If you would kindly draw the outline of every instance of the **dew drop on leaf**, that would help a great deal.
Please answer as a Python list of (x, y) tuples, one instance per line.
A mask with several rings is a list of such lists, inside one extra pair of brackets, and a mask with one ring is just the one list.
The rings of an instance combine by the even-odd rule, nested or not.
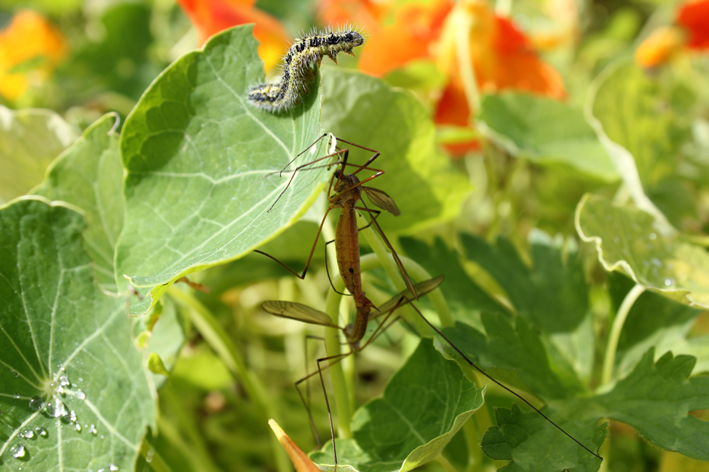
[(34, 431), (33, 431), (30, 429), (25, 429), (21, 434), (21, 436), (27, 439), (31, 439), (35, 437)]
[(35, 430), (38, 436), (45, 437), (47, 437), (48, 434), (46, 429), (42, 427), (36, 427)]
[(76, 397), (77, 398), (82, 401), (86, 399), (86, 395), (83, 391), (79, 389), (80, 390), (76, 390), (74, 393)]
[(73, 410), (72, 409), (69, 413), (69, 414), (68, 418), (71, 423), (73, 423), (77, 421), (77, 416), (75, 411)]
[(30, 409), (34, 411), (39, 411), (45, 406), (45, 402), (44, 401), (41, 397), (35, 396), (30, 399), (29, 404)]
[(669, 278), (668, 278), (664, 280), (664, 282), (665, 286), (669, 287), (673, 285), (674, 283), (673, 279)]
[(118, 471), (119, 469), (119, 467), (113, 464), (110, 464), (109, 467), (109, 471), (114, 472)]
[(25, 448), (22, 444), (18, 444), (18, 445), (12, 448), (11, 451), (12, 456), (18, 459), (24, 458), (27, 452)]
[(77, 422), (75, 426), (75, 429), (77, 432), (81, 432), (82, 428), (80, 424)]
[(15, 399), (19, 399), (20, 398), (20, 394), (19, 393), (15, 393), (14, 396)]
[(19, 377), (19, 373), (13, 370), (11, 370), (12, 375), (15, 377)]
[(89, 427), (88, 432), (94, 435), (94, 436), (97, 435), (97, 429), (95, 425), (93, 424), (92, 423)]
[(71, 383), (69, 380), (67, 375), (63, 375), (59, 377), (59, 385), (63, 387), (67, 387), (69, 388), (71, 387)]
[(47, 403), (46, 410), (49, 415), (55, 418), (62, 417), (66, 416), (68, 414), (67, 409), (63, 402), (59, 398), (54, 397), (51, 401)]

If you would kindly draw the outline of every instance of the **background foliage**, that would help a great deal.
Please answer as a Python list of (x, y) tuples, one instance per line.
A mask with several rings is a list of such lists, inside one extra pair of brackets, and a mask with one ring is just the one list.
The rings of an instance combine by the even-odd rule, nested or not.
[[(315, 369), (315, 358), (324, 356), (321, 327), (273, 318), (259, 307), (267, 299), (293, 300), (344, 318), (353, 310), (329, 288), (322, 240), (316, 248), (306, 280), (300, 281), (252, 249), (264, 250), (300, 271), (327, 205), (323, 192), (330, 175), (326, 167), (299, 173), (274, 206), (290, 175), (273, 174), (326, 132), (382, 153), (371, 166), (386, 172), (371, 183), (397, 201), (402, 216), (382, 215), (378, 221), (416, 281), (445, 274), (444, 284), (417, 304), (467, 358), (521, 394), (577, 440), (606, 459), (601, 462), (512, 395), (471, 368), (447, 342), (432, 335), (411, 310), (381, 338), (325, 376), (338, 436), (338, 470), (519, 471), (709, 471), (708, 391), (709, 221), (709, 2), (502, 1), (230, 0), (105, 0), (3, 1), (0, 8), (0, 301), (0, 470), (287, 471), (293, 467), (266, 422), (274, 417), (290, 437), (328, 471), (333, 462), (331, 445), (318, 446), (293, 383)], [(278, 76), (278, 61), (294, 35), (315, 25), (345, 25), (361, 26), (367, 41), (355, 54), (322, 66), (308, 96), (291, 112), (276, 116), (254, 109), (244, 100), (249, 87)], [(361, 235), (366, 296), (381, 305), (404, 286), (371, 228)], [(307, 394), (320, 439), (330, 440), (325, 401), (316, 376)], [(300, 164), (329, 152), (328, 137), (297, 159)], [(372, 153), (352, 148), (350, 162), (364, 162)], [(205, 294), (182, 282), (184, 276), (211, 289)], [(322, 232), (331, 240), (336, 215), (333, 211)]]

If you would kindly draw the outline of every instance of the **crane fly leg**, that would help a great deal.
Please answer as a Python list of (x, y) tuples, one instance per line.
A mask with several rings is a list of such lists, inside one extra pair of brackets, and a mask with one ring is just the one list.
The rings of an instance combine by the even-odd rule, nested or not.
[(266, 256), (278, 263), (285, 268), (290, 272), (301, 280), (305, 278), (308, 269), (312, 259), (317, 242), (322, 231), (323, 226), (326, 220), (327, 216), (332, 209), (332, 207), (329, 207), (326, 212), (321, 222), (319, 227), (312, 247), (311, 248), (305, 267), (302, 273), (303, 274), (299, 274), (289, 267), (284, 263), (273, 256), (262, 251), (258, 250), (253, 251)]

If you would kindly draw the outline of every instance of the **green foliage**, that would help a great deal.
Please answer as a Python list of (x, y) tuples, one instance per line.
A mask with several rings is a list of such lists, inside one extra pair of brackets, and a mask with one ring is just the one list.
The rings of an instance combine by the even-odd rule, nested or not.
[[(382, 397), (368, 402), (356, 413), (353, 422), (353, 440), (337, 441), (339, 463), (352, 465), (354, 469), (363, 472), (372, 472), (393, 470), (408, 471), (420, 466), (436, 458), (474, 412), (483, 405), (484, 390), (476, 387), (455, 363), (442, 358), (430, 341), (424, 340), (387, 385)], [(312, 458), (317, 463), (333, 464), (331, 444), (324, 446), (323, 453), (314, 454)], [(381, 424), (388, 424), (387, 428), (381, 428)], [(334, 466), (325, 469), (334, 471)]]
[[(256, 45), (249, 28), (238, 28), (212, 38), (201, 51), (189, 53), (173, 64), (151, 85), (126, 121), (121, 138), (121, 154), (127, 174), (124, 185), (126, 204), (126, 227), (119, 240), (116, 251), (116, 271), (146, 294), (145, 302), (131, 304), (132, 313), (144, 312), (172, 282), (192, 272), (235, 259), (270, 239), (300, 216), (322, 187), (326, 170), (302, 173), (277, 205), (270, 207), (289, 180), (269, 174), (280, 170), (321, 135), (318, 93), (313, 93), (289, 116), (275, 116), (253, 108), (244, 98), (249, 85), (263, 81), (262, 64), (256, 53)], [(322, 155), (328, 140), (322, 139), (313, 154), (305, 154), (297, 163), (309, 161), (313, 155)], [(118, 277), (119, 288), (125, 289), (127, 282)]]
[[(245, 98), (249, 88), (266, 80), (250, 25), (215, 34), (200, 50), (189, 52), (188, 20), (172, 2), (118, 2), (79, 11), (76, 1), (31, 3), (57, 16), (63, 29), (81, 23), (90, 34), (71, 37), (70, 59), (56, 71), (56, 82), (31, 99), (63, 111), (0, 109), (0, 310), (0, 470), (118, 470), (149, 472), (289, 471), (290, 462), (266, 424), (273, 417), (303, 450), (312, 449), (311, 423), (327, 443), (310, 456), (327, 471), (335, 468), (327, 411), (333, 414), (339, 471), (551, 471), (690, 470), (687, 460), (708, 461), (709, 350), (705, 311), (709, 304), (707, 190), (709, 136), (706, 68), (687, 58), (650, 73), (625, 60), (604, 66), (631, 52), (646, 12), (624, 6), (574, 49), (552, 57), (567, 86), (567, 102), (514, 91), (482, 90), (469, 126), (435, 126), (436, 101), (454, 80), (432, 57), (411, 62), (381, 80), (338, 65), (319, 68), (300, 106), (276, 116), (252, 107)], [(372, 186), (389, 194), (402, 212), (397, 218), (383, 211), (377, 221), (416, 283), (444, 274), (445, 283), (413, 304), (440, 329), (440, 337), (408, 307), (369, 322), (368, 333), (382, 336), (362, 339), (356, 355), (327, 363), (334, 347), (319, 348), (322, 328), (266, 315), (260, 304), (277, 299), (306, 304), (344, 327), (355, 310), (331, 289), (340, 283), (332, 251), (337, 208), (331, 208), (312, 258), (307, 256), (328, 204), (322, 192), (332, 176), (334, 158), (292, 174), (295, 167), (332, 153), (335, 146), (349, 149), (347, 169)], [(400, 290), (395, 266), (371, 224), (362, 243), (365, 295), (378, 304)], [(307, 0), (288, 6), (269, 0), (258, 4), (290, 25), (307, 26), (312, 16)], [(308, 276), (301, 282), (253, 249), (264, 250), (298, 272), (310, 261)], [(442, 147), (472, 140), (480, 145), (456, 161)], [(525, 2), (514, 2), (514, 17), (538, 21)], [(366, 170), (356, 167), (381, 152)], [(471, 362), (508, 389), (475, 371)]]
[(100, 291), (93, 276), (91, 261), (83, 248), (81, 233), (86, 226), (80, 213), (60, 204), (50, 204), (47, 200), (27, 198), (0, 209), (0, 257), (3, 261), (0, 290), (2, 300), (0, 330), (3, 340), (0, 344), (0, 356), (2, 360), (0, 406), (4, 426), (0, 434), (2, 460), (0, 467), (4, 470), (19, 463), (35, 470), (92, 469), (115, 467), (129, 470), (135, 462), (146, 426), (154, 423), (154, 403), (140, 354), (134, 349), (129, 333), (129, 324), (125, 314), (125, 299), (106, 295)]

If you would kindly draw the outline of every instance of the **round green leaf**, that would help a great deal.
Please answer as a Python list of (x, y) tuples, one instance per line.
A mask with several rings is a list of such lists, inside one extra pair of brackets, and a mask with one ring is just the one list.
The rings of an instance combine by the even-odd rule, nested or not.
[[(436, 458), (465, 423), (484, 403), (484, 389), (478, 388), (465, 375), (455, 361), (447, 360), (434, 348), (431, 340), (424, 339), (405, 364), (386, 386), (383, 396), (369, 402), (358, 411), (353, 419), (353, 433), (355, 444), (345, 442), (341, 451), (338, 446), (338, 461), (342, 464), (351, 464), (359, 472), (396, 471), (404, 472), (412, 470)], [(331, 444), (325, 446), (322, 452), (312, 456), (315, 462), (333, 464)]]
[[(127, 120), (121, 137), (121, 153), (127, 173), (124, 185), (126, 201), (126, 223), (117, 248), (116, 261), (118, 278), (124, 276), (143, 293), (152, 288), (153, 300), (174, 280), (192, 272), (235, 259), (274, 237), (300, 216), (322, 187), (327, 175), (326, 167), (299, 173), (279, 202), (269, 211), (291, 176), (274, 174), (321, 136), (318, 84), (312, 84), (314, 91), (289, 114), (273, 115), (255, 108), (246, 101), (247, 90), (264, 80), (263, 64), (257, 55), (257, 44), (251, 33), (251, 25), (228, 30), (214, 37), (200, 50), (185, 55), (165, 70), (149, 88)], [(328, 139), (322, 139), (314, 149), (301, 156), (297, 163), (309, 162), (324, 154)], [(141, 302), (136, 296), (131, 304), (131, 311), (144, 310), (151, 297)]]
[(53, 163), (48, 171), (45, 182), (34, 192), (52, 200), (60, 200), (71, 204), (83, 210), (88, 226), (84, 238), (87, 250), (93, 261), (97, 279), (102, 289), (108, 292), (117, 293), (114, 271), (114, 257), (115, 245), (123, 224), (124, 208), (121, 187), (123, 175), (118, 146), (119, 135), (113, 130), (117, 117), (109, 113), (90, 126), (76, 142)]
[(587, 242), (595, 242), (600, 261), (607, 271), (620, 270), (630, 277), (637, 283), (671, 297), (686, 304), (709, 307), (709, 254), (702, 248), (683, 241), (676, 237), (663, 235), (656, 227), (654, 218), (649, 214), (634, 208), (613, 206), (611, 202), (600, 196), (585, 195), (578, 206), (576, 213), (576, 228), (581, 238)]
[(32, 109), (12, 111), (0, 105), (0, 166), (3, 170), (0, 174), (0, 204), (27, 193), (33, 187), (41, 183), (47, 166), (78, 137), (78, 132), (53, 111)]
[(90, 259), (83, 248), (82, 234), (85, 224), (80, 214), (68, 208), (40, 199), (25, 198), (0, 210), (0, 298), (3, 302), (0, 306), (0, 404), (2, 427), (0, 431), (0, 470), (108, 470), (111, 464), (121, 470), (132, 470), (146, 426), (154, 422), (154, 405), (142, 358), (131, 341), (125, 299), (104, 295), (95, 282)]
[(500, 94), (490, 94), (483, 96), (478, 117), (478, 124), (483, 132), (506, 147), (513, 155), (526, 158), (540, 163), (553, 162), (564, 163), (592, 176), (608, 181), (617, 180), (619, 176), (610, 159), (591, 126), (586, 122), (582, 111), (560, 101), (521, 93), (508, 92)]

